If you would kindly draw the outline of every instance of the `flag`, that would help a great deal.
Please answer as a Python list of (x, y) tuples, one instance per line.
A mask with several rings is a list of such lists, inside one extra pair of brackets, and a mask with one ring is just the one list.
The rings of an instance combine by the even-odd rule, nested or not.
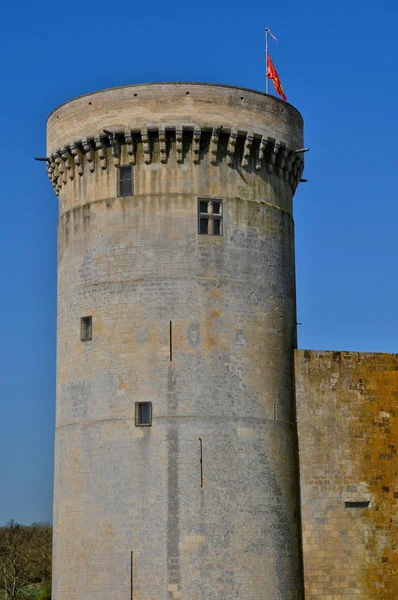
[(282, 99), (286, 101), (287, 100), (281, 83), (277, 72), (275, 68), (269, 55), (268, 54), (267, 61), (267, 77), (272, 80), (274, 84), (275, 90), (282, 98)]
[(279, 46), (281, 46), (280, 42), (278, 40), (274, 34), (273, 34), (269, 28), (267, 28), (268, 33), (271, 35), (271, 36), (276, 42)]

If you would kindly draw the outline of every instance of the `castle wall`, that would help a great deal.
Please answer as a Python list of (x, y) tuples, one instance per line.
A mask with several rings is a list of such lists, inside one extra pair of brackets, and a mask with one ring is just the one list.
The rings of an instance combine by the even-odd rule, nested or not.
[[(290, 106), (266, 95), (230, 88), (194, 85), (171, 85), (134, 86), (92, 95), (72, 101), (51, 114), (48, 125), (49, 175), (60, 200), (58, 275), (58, 332), (53, 595), (56, 600), (158, 600), (167, 598), (264, 600), (264, 589), (272, 600), (303, 598), (298, 497), (297, 436), (295, 421), (293, 352), (296, 342), (294, 247), (292, 198), (303, 164), (293, 150), (302, 146), (302, 117)], [(198, 235), (198, 199), (202, 198), (223, 200), (223, 236)], [(135, 194), (117, 198), (117, 165), (133, 165)], [(152, 401), (152, 427), (135, 427), (135, 402)], [(92, 341), (80, 342), (80, 318), (90, 314), (94, 320)]]
[[(395, 600), (398, 596), (398, 555), (397, 551), (398, 499), (398, 355), (344, 352), (324, 352), (301, 350), (295, 352), (298, 431), (299, 436), (300, 472), (306, 600), (345, 600), (349, 598)], [(359, 507), (357, 502), (369, 503), (369, 507)]]

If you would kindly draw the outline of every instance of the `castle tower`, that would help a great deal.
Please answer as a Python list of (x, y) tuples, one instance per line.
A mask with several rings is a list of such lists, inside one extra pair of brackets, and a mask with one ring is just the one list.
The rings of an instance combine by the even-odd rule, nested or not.
[(233, 600), (273, 600), (302, 599), (303, 590), (300, 539), (297, 445), (295, 415), (293, 353), (296, 343), (295, 274), (292, 199), (303, 168), (302, 117), (292, 106), (264, 93), (218, 85), (169, 83), (127, 86), (86, 95), (60, 106), (48, 119), (48, 174), (59, 197), (57, 397), (54, 517), (54, 600)]

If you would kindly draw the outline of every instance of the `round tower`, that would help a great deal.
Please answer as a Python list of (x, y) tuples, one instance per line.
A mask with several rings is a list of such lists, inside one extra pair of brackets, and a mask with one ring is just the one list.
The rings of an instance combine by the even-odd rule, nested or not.
[(86, 95), (64, 104), (50, 115), (47, 129), (48, 173), (59, 199), (57, 391), (54, 520), (54, 600), (232, 600), (282, 600), (303, 598), (299, 508), (298, 465), (293, 363), (296, 334), (294, 240), (292, 199), (303, 168), (302, 116), (291, 105), (263, 93), (228, 86), (185, 83), (131, 85)]

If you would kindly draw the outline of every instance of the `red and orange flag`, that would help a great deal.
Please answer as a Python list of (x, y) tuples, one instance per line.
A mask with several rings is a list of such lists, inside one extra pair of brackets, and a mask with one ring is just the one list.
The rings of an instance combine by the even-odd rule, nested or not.
[(285, 102), (287, 100), (280, 80), (277, 72), (269, 55), (267, 57), (267, 77), (272, 80), (274, 84), (275, 90), (282, 98)]

